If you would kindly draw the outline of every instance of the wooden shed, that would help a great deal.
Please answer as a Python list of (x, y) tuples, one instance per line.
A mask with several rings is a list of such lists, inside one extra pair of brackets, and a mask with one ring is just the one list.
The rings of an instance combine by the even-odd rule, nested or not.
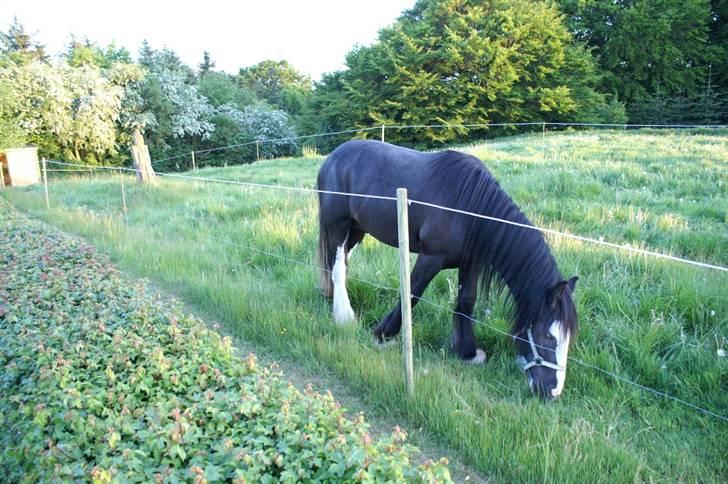
[(37, 153), (37, 148), (33, 147), (9, 149), (0, 152), (0, 174), (3, 178), (2, 183), (7, 186), (22, 186), (40, 183), (40, 171)]

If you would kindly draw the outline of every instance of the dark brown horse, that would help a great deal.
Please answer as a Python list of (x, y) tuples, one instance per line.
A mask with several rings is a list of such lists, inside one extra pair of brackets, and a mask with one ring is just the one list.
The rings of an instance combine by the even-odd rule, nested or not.
[[(577, 277), (564, 280), (540, 231), (417, 204), (416, 200), (531, 226), (528, 220), (496, 181), (480, 160), (470, 155), (451, 150), (433, 153), (424, 153), (376, 141), (350, 141), (339, 146), (324, 162), (318, 174), (318, 190), (394, 198), (397, 187), (407, 188), (412, 203), (409, 210), (410, 250), (419, 254), (411, 275), (412, 305), (416, 304), (430, 282), (440, 270), (458, 268), (459, 291), (453, 321), (452, 349), (463, 359), (477, 363), (485, 362), (485, 352), (476, 345), (471, 316), (480, 284), (481, 292), (507, 287), (511, 295), (513, 314), (512, 332), (530, 388), (545, 398), (558, 397), (563, 389), (569, 344), (578, 327), (576, 311), (571, 296)], [(367, 233), (390, 246), (398, 246), (396, 203), (388, 199), (349, 196), (331, 193), (320, 193), (319, 263), (322, 269), (322, 287), (326, 296), (333, 297), (334, 318), (339, 322), (352, 321), (356, 318), (345, 289), (348, 255)], [(375, 328), (374, 336), (381, 343), (398, 334), (402, 322), (399, 303)]]

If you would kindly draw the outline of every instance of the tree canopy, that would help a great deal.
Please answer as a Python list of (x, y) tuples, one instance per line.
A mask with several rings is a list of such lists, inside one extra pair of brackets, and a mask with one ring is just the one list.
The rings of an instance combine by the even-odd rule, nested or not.
[[(545, 2), (504, 0), (419, 0), (412, 9), (405, 12), (394, 25), (382, 30), (376, 43), (367, 47), (358, 47), (347, 55), (347, 68), (333, 84), (330, 77), (317, 87), (314, 104), (322, 110), (322, 126), (389, 124), (419, 125), (488, 123), (551, 120), (624, 121), (623, 111), (618, 105), (609, 110), (609, 97), (596, 91), (599, 76), (596, 66), (588, 51), (579, 45), (575, 45), (556, 6)], [(467, 129), (426, 129), (398, 131), (389, 139), (414, 141), (423, 138), (432, 142), (450, 141), (467, 133)]]
[[(128, 142), (134, 128), (143, 131), (152, 155), (166, 169), (178, 168), (178, 162), (163, 162), (190, 151), (250, 143), (259, 140), (387, 125), (417, 126), (410, 129), (389, 129), (386, 140), (417, 146), (429, 146), (499, 134), (504, 128), (493, 128), (498, 123), (551, 121), (728, 124), (728, 0), (419, 0), (391, 25), (383, 28), (374, 44), (353, 47), (346, 57), (346, 68), (324, 75), (317, 84), (285, 60), (264, 60), (231, 74), (217, 70), (213, 55), (205, 49), (201, 62), (190, 68), (171, 47), (156, 48), (144, 40), (135, 59), (125, 47), (99, 44), (88, 38), (72, 36), (61, 56), (51, 59), (37, 40), (16, 18), (0, 36), (0, 147), (30, 143), (37, 145), (43, 155), (114, 164), (128, 162)], [(267, 142), (263, 156), (291, 155), (299, 146), (290, 140), (276, 144)], [(309, 140), (324, 152), (349, 138), (349, 134)], [(202, 163), (228, 163), (225, 151), (216, 150), (201, 158)], [(250, 148), (237, 148), (227, 153), (238, 161), (255, 160)], [(463, 124), (488, 126), (450, 127)]]
[[(711, 64), (725, 64), (725, 48), (710, 42), (711, 25), (715, 36), (725, 35), (724, 28), (717, 26), (720, 22), (711, 18), (711, 2), (707, 0), (618, 0), (609, 2), (596, 0), (559, 0), (559, 5), (566, 16), (568, 25), (575, 38), (593, 49), (594, 56), (603, 71), (602, 88), (608, 92), (613, 92), (626, 102), (638, 102), (653, 94), (672, 95), (678, 94), (695, 95), (705, 84)], [(725, 8), (725, 1), (713, 2), (716, 13)]]

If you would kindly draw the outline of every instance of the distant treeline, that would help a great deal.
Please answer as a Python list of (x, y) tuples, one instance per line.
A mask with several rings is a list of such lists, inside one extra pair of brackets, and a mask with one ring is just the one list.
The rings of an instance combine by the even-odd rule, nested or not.
[[(72, 38), (61, 57), (53, 60), (17, 20), (0, 37), (0, 148), (32, 142), (44, 155), (95, 163), (127, 163), (127, 146), (132, 130), (142, 129), (154, 159), (161, 160), (189, 151), (244, 144), (234, 149), (200, 154), (199, 165), (248, 162), (256, 158), (294, 154), (303, 147), (295, 140), (261, 143), (258, 149), (246, 142), (380, 125), (415, 125), (558, 121), (571, 122), (728, 124), (728, 0), (554, 0), (419, 0), (393, 24), (381, 30), (377, 41), (369, 46), (355, 46), (346, 57), (346, 69), (327, 74), (316, 84), (285, 61), (264, 61), (233, 74), (219, 72), (207, 51), (196, 69), (184, 65), (172, 49), (155, 50), (145, 41), (135, 59), (124, 47), (102, 46), (88, 39)], [(419, 147), (496, 135), (504, 129), (416, 129), (388, 130), (387, 140)], [(310, 139), (304, 143), (326, 151), (345, 138)], [(189, 163), (184, 157), (160, 163), (166, 170)]]

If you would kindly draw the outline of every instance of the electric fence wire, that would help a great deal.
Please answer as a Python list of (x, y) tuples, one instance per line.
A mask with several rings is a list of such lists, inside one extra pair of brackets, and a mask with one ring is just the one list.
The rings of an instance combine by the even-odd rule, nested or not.
[[(569, 355), (568, 360), (602, 373), (622, 382), (636, 387), (642, 390), (683, 405), (706, 415), (728, 422), (728, 417), (722, 415), (661, 391), (646, 386), (610, 371)], [(474, 318), (461, 312), (456, 311), (423, 297), (410, 294), (410, 297), (418, 300), (457, 316), (463, 317), (498, 334), (518, 340), (528, 342), (528, 340), (520, 336), (511, 334), (485, 322)], [(331, 273), (317, 265), (280, 255), (251, 246), (208, 234), (208, 237), (219, 242), (253, 251), (271, 257), (319, 271), (322, 270)], [(399, 289), (382, 285), (365, 279), (350, 276), (349, 279), (369, 285), (379, 289), (399, 293)], [(193, 229), (179, 224), (173, 225), (166, 223), (169, 227), (181, 228), (191, 233), (198, 233)], [(192, 220), (198, 223), (207, 223), (207, 221), (198, 217), (187, 217), (188, 220)], [(537, 348), (552, 352), (556, 350), (533, 343)], [(205, 181), (219, 182), (219, 180), (200, 177), (191, 177)], [(330, 192), (339, 195), (357, 195), (341, 192)], [(462, 213), (467, 215), (486, 217), (467, 212)], [(47, 161), (51, 163), (70, 165), (62, 162)], [(499, 222), (510, 222), (502, 220), (485, 217)], [(527, 228), (535, 228), (522, 224), (515, 224)], [(271, 185), (262, 185), (266, 188), (276, 187)], [(318, 190), (306, 189), (306, 191), (321, 192)], [(447, 209), (447, 207), (433, 206), (435, 208)], [(411, 200), (410, 203), (424, 203)], [(117, 167), (111, 168), (115, 170), (121, 170)], [(125, 169), (129, 171), (137, 171), (132, 169)], [(388, 199), (388, 197), (376, 197)]]
[[(596, 245), (600, 245), (624, 251), (642, 255), (724, 272), (728, 272), (728, 268), (720, 265), (707, 263), (635, 247), (631, 244), (621, 244), (542, 227), (524, 224), (508, 220), (457, 209), (414, 199), (410, 199), (407, 203), (424, 206), (478, 218), (519, 227), (529, 230), (535, 230), (545, 233)], [(316, 188), (297, 187), (237, 181), (217, 178), (157, 172), (157, 176), (164, 177), (248, 187), (334, 195), (396, 201), (396, 197), (383, 196), (315, 189)], [(121, 170), (135, 172), (137, 171), (131, 168), (111, 167), (96, 167), (102, 169)], [(47, 163), (68, 166), (85, 166), (49, 160)]]

